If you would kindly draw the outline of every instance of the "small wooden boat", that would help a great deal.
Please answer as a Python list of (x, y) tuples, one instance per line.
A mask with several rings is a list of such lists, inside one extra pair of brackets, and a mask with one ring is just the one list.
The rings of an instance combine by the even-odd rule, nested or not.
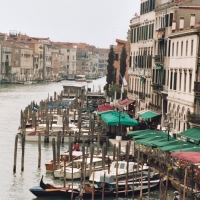
[[(66, 160), (66, 164), (68, 164), (70, 160), (70, 157), (69, 152), (64, 153), (60, 154), (60, 166), (63, 167), (64, 165), (64, 157)], [(50, 162), (45, 164), (46, 170), (48, 172), (52, 172), (54, 170), (53, 161), (52, 159)], [(73, 151), (72, 154), (72, 158), (73, 160), (80, 159), (81, 155), (82, 157), (82, 152), (80, 151)]]

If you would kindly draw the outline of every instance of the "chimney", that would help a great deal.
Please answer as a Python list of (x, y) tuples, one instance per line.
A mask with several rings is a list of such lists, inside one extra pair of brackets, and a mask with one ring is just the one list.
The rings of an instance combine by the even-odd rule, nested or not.
[(173, 20), (172, 23), (172, 31), (173, 33), (176, 29), (176, 20)]
[(195, 14), (191, 14), (190, 23), (190, 27), (193, 28), (195, 24)]
[(182, 30), (184, 29), (184, 17), (180, 17), (180, 23), (179, 21), (180, 25), (179, 23), (179, 29)]

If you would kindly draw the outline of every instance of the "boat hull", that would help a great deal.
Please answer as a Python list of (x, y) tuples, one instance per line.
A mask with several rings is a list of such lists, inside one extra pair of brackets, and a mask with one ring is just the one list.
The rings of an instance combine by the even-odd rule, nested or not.
[[(52, 191), (47, 191), (43, 189), (39, 186), (37, 186), (30, 189), (30, 191), (37, 197), (54, 197), (52, 196), (60, 197), (71, 198), (72, 192), (71, 190), (65, 191), (67, 190), (52, 189)], [(105, 189), (104, 197), (115, 197), (116, 195), (116, 191), (109, 188), (110, 189), (106, 188)], [(83, 195), (84, 199), (92, 199), (92, 195), (91, 188), (90, 192), (83, 192)], [(94, 196), (95, 198), (100, 197), (102, 197), (102, 189), (99, 190), (95, 189)], [(124, 186), (123, 188), (119, 188), (118, 192), (118, 196), (123, 196), (125, 195), (125, 191)], [(140, 186), (135, 186), (134, 189), (134, 194), (136, 194), (140, 192)], [(160, 185), (158, 184), (153, 184), (151, 185), (150, 186), (150, 190), (155, 189)], [(146, 186), (143, 186), (142, 191), (143, 193), (148, 191), (148, 185), (144, 185)], [(73, 191), (73, 195), (74, 197), (78, 196), (79, 192), (77, 189)], [(131, 187), (129, 187), (127, 193), (131, 195), (133, 191)]]

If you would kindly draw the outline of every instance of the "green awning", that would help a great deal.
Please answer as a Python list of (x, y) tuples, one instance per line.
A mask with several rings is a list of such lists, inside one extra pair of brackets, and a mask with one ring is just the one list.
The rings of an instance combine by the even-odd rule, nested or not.
[[(163, 132), (155, 131), (152, 130), (152, 132), (150, 132), (147, 134), (142, 134), (136, 135), (132, 137), (134, 139), (132, 140), (137, 140), (150, 138), (159, 137), (157, 136), (161, 137), (159, 136), (163, 137), (167, 137), (167, 134)], [(170, 137), (171, 139), (171, 136)]]
[[(181, 150), (181, 152), (200, 152), (200, 147), (196, 146), (196, 147), (189, 148), (185, 148)], [(178, 150), (173, 150), (173, 152), (180, 152), (180, 149)]]
[(193, 128), (195, 127), (191, 128), (187, 130), (186, 131), (181, 133), (177, 135), (178, 138), (182, 138), (184, 140), (195, 144), (199, 144), (200, 138), (200, 129), (198, 128)]
[(161, 147), (160, 150), (165, 151), (170, 151), (171, 152), (175, 150), (176, 152), (176, 150), (180, 150), (182, 145), (182, 149), (194, 147), (195, 146), (189, 143), (185, 142), (183, 142), (179, 141), (179, 144), (167, 146)]
[(137, 126), (138, 124), (137, 120), (130, 118), (130, 116), (128, 114), (120, 112), (114, 111), (109, 111), (111, 112), (107, 112), (99, 114), (99, 117), (109, 126), (114, 126), (119, 124), (123, 125), (132, 126)]
[(153, 132), (154, 132), (154, 130), (146, 129), (147, 130), (143, 130), (133, 131), (127, 132), (127, 134), (125, 135), (130, 136), (135, 136), (143, 134), (147, 134)]
[(141, 113), (140, 112), (139, 117), (145, 118), (145, 120), (149, 120), (147, 119), (155, 117), (159, 115), (161, 115), (150, 111), (146, 111), (146, 112)]
[(149, 147), (153, 146), (157, 146), (157, 142), (158, 144), (159, 142), (164, 140), (167, 138), (160, 136), (155, 136), (151, 138), (140, 139), (142, 140), (136, 140), (137, 145), (138, 144), (142, 144)]
[(163, 141), (158, 144), (157, 146), (160, 147), (164, 147), (174, 145), (179, 144), (179, 141), (177, 140), (174, 139), (176, 138), (170, 137), (168, 142), (168, 139), (167, 141)]
[(140, 80), (141, 82), (145, 82), (145, 78), (141, 77)]
[(160, 70), (164, 67), (158, 65), (157, 67), (156, 65), (156, 69)]

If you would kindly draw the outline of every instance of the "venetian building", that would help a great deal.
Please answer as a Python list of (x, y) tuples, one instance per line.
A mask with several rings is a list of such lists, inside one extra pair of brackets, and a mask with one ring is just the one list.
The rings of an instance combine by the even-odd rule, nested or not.
[(152, 82), (152, 75), (151, 77), (152, 69), (152, 60), (154, 48), (154, 31), (155, 15), (154, 11), (155, 5), (155, 0), (141, 0), (140, 16), (136, 14), (130, 21), (130, 29), (129, 33), (130, 47), (130, 58), (129, 81), (129, 90), (128, 97), (135, 100), (133, 112), (134, 112), (136, 118), (138, 117), (140, 112), (145, 112), (150, 108), (149, 105), (151, 101), (151, 96), (152, 90), (151, 86)]

